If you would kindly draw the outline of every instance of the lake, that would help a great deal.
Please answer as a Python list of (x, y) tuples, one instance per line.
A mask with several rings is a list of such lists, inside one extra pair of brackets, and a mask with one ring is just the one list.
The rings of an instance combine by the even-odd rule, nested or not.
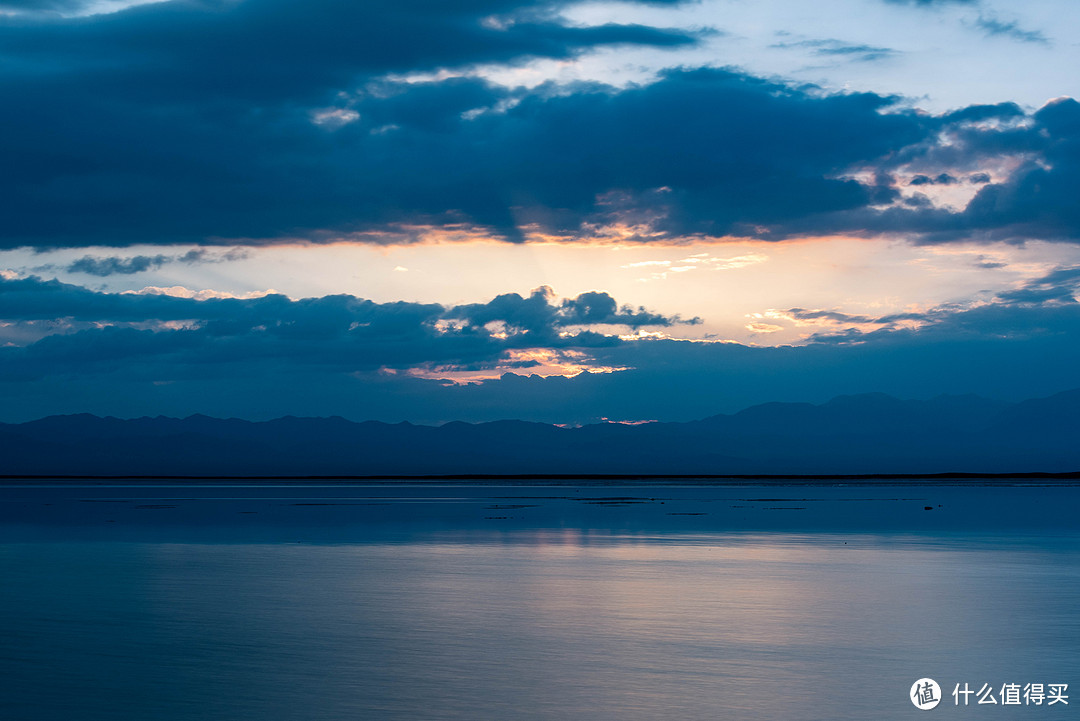
[[(1033, 482), (1017, 484), (935, 483), (481, 483), (8, 483), (0, 488), (0, 718), (22, 720), (223, 719), (909, 719), (923, 713), (908, 700), (912, 683), (927, 676), (941, 684), (938, 717), (1064, 719), (1080, 701), (1003, 706), (1003, 684), (1066, 684), (1080, 695), (1080, 487)], [(955, 705), (953, 689), (966, 683), (999, 703)]]

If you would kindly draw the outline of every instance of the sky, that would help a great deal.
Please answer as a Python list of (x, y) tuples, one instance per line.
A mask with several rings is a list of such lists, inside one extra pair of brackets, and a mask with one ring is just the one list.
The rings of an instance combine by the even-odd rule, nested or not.
[(1080, 6), (1068, 0), (759, 0), (564, 2), (541, 0), (372, 0), (361, 3), (272, 0), (0, 0), (0, 355), (0, 423), (66, 413), (270, 418), (292, 415), (435, 423), (516, 418), (554, 423), (695, 419), (771, 401), (823, 402), (838, 394), (882, 392), (909, 399), (969, 393), (1017, 401), (1079, 387), (1080, 188)]

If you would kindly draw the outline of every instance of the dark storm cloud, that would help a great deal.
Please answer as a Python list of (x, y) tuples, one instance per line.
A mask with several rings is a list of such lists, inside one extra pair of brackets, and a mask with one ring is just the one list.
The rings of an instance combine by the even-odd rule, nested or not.
[[(0, 137), (10, 164), (1, 189), (14, 200), (4, 239), (6, 246), (200, 241), (207, 237), (287, 237), (324, 229), (375, 231), (399, 223), (472, 223), (514, 239), (530, 223), (552, 232), (578, 234), (584, 225), (655, 218), (666, 233), (732, 233), (757, 225), (773, 226), (811, 214), (858, 208), (877, 201), (877, 188), (834, 176), (853, 164), (865, 164), (926, 137), (930, 123), (914, 113), (881, 113), (891, 100), (872, 94), (819, 96), (726, 71), (671, 72), (656, 84), (619, 91), (605, 86), (582, 85), (565, 94), (546, 88), (524, 95), (473, 80), (404, 84), (379, 83), (345, 104), (355, 120), (332, 132), (312, 122), (312, 108), (291, 106), (260, 111), (230, 102), (124, 104), (86, 88), (71, 88), (52, 99), (34, 82), (33, 97), (3, 105), (0, 116), (13, 131)], [(54, 102), (71, 103), (77, 98), (78, 115), (45, 108)], [(490, 109), (507, 101), (514, 105), (502, 111)]]
[[(891, 100), (870, 93), (824, 97), (723, 70), (672, 71), (656, 84), (617, 92), (598, 87), (582, 87), (573, 95), (548, 98), (529, 96), (502, 117), (491, 115), (478, 124), (486, 136), (509, 139), (516, 166), (530, 171), (508, 181), (515, 194), (502, 202), (517, 207), (517, 220), (565, 232), (609, 223), (648, 224), (668, 237), (694, 233), (723, 235), (753, 232), (753, 226), (779, 226), (810, 214), (864, 207), (875, 199), (876, 187), (833, 175), (854, 164), (865, 163), (926, 136), (925, 120), (912, 113), (883, 114)], [(474, 179), (481, 184), (493, 174), (485, 171)]]
[[(273, 242), (284, 240), (402, 242), (422, 237), (424, 227), (474, 228), (519, 242), (533, 231), (573, 238), (589, 237), (608, 224), (647, 228), (640, 240), (697, 235), (746, 235), (777, 240), (808, 234), (903, 234), (923, 243), (965, 239), (1080, 238), (1080, 221), (1071, 194), (1080, 165), (1074, 101), (1055, 101), (1029, 117), (1013, 103), (972, 106), (939, 117), (897, 107), (892, 98), (869, 93), (832, 95), (717, 69), (669, 71), (652, 84), (619, 89), (591, 83), (515, 90), (466, 77), (424, 82), (394, 81), (386, 75), (575, 55), (593, 47), (623, 43), (678, 47), (696, 40), (685, 33), (632, 26), (570, 27), (558, 18), (559, 3), (498, 0), (340, 3), (255, 0), (239, 3), (172, 1), (79, 20), (9, 17), (0, 28), (5, 63), (0, 64), (0, 157), (5, 167), (0, 186), (6, 205), (0, 247)], [(935, 180), (965, 177), (985, 185), (964, 211), (935, 207), (929, 196), (903, 196), (894, 177), (900, 171)], [(884, 50), (821, 40), (815, 51), (853, 56)], [(135, 272), (148, 261), (86, 264), (82, 272)], [(1016, 158), (1018, 169), (995, 184), (986, 171), (1006, 157)]]
[[(636, 26), (569, 27), (557, 18), (559, 3), (497, 0), (450, 3), (416, 0), (354, 3), (253, 0), (244, 3), (176, 1), (77, 20), (40, 19), (34, 16), (6, 18), (0, 32), (5, 62), (1, 65), (0, 154), (6, 168), (0, 188), (15, 211), (5, 218), (4, 244), (45, 246), (153, 242), (200, 241), (209, 236), (272, 236), (382, 219), (374, 211), (388, 201), (411, 217), (430, 210), (417, 198), (381, 193), (383, 168), (395, 176), (394, 144), (355, 136), (334, 137), (311, 122), (314, 110), (334, 104), (378, 76), (492, 62), (518, 62), (534, 57), (567, 58), (590, 48), (611, 44), (684, 45), (695, 41), (692, 35)], [(431, 108), (432, 118), (452, 112), (452, 106)], [(453, 174), (454, 167), (411, 168)], [(417, 145), (434, 142), (421, 132)]]
[[(101, 293), (77, 286), (34, 278), (0, 280), (0, 319), (15, 323), (51, 324), (45, 337), (21, 347), (4, 348), (0, 364), (9, 378), (70, 371), (92, 374), (117, 369), (138, 375), (151, 361), (159, 372), (184, 374), (185, 364), (216, 374), (231, 366), (318, 367), (333, 373), (381, 368), (414, 368), (433, 364), (447, 366), (494, 365), (508, 350), (537, 348), (572, 349), (610, 346), (620, 339), (588, 330), (597, 325), (667, 326), (684, 321), (617, 304), (607, 293), (593, 291), (556, 303), (547, 289), (540, 289), (526, 299), (516, 294), (504, 294), (487, 303), (449, 309), (440, 305), (402, 302), (381, 304), (347, 295), (291, 300), (279, 294), (250, 299), (229, 298), (202, 300), (161, 295)], [(573, 325), (579, 332), (562, 331)]]
[(43, 82), (42, 90), (75, 90), (80, 83), (93, 83), (90, 92), (104, 92), (112, 102), (138, 106), (244, 102), (258, 104), (327, 100), (333, 92), (354, 88), (359, 81), (391, 72), (410, 72), (477, 63), (514, 61), (534, 57), (568, 58), (586, 48), (620, 43), (676, 46), (693, 42), (687, 34), (631, 25), (613, 25), (579, 28), (560, 23), (557, 12), (562, 3), (524, 0), (474, 0), (449, 3), (436, 0), (371, 0), (360, 3), (313, 0), (303, 3), (280, 0), (186, 2), (177, 0), (131, 8), (122, 12), (63, 22), (9, 19), (4, 28), (5, 54), (21, 62), (7, 77), (16, 87), (28, 76)]

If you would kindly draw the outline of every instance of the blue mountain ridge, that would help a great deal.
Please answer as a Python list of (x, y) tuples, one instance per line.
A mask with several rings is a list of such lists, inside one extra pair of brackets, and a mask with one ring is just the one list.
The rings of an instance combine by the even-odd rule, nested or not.
[(970, 395), (937, 397), (929, 400), (901, 400), (882, 394), (840, 396), (822, 404), (769, 403), (696, 421), (639, 424), (601, 423), (574, 428), (512, 420), (472, 424), (455, 421), (441, 426), (350, 421), (340, 417), (312, 418), (285, 417), (261, 422), (203, 416), (122, 419), (85, 414), (54, 416), (19, 424), (0, 424), (0, 475), (342, 476), (472, 474), (873, 474), (1070, 472), (1080, 470), (1080, 395), (1080, 389), (1010, 404)]

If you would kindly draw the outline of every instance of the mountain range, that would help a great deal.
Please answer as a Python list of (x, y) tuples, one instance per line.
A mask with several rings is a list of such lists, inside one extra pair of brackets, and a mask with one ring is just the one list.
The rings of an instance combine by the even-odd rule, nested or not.
[(971, 395), (938, 397), (928, 400), (902, 400), (881, 394), (841, 396), (823, 404), (769, 403), (692, 422), (602, 423), (570, 428), (515, 420), (473, 424), (454, 422), (439, 426), (350, 421), (340, 417), (310, 418), (287, 417), (261, 422), (200, 416), (123, 419), (82, 414), (49, 417), (20, 424), (0, 424), (0, 475), (337, 476), (510, 474), (875, 474), (1068, 472), (1080, 470), (1080, 393), (1080, 389), (1012, 404)]

